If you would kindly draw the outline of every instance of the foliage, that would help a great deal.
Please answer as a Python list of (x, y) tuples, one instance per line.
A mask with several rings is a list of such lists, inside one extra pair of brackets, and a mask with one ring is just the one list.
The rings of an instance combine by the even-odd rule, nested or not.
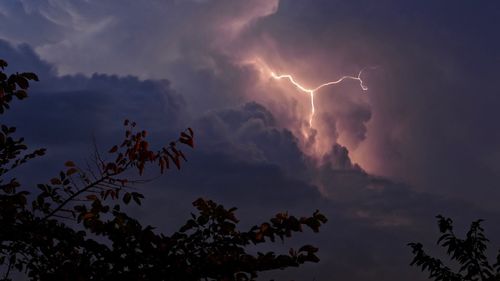
[(473, 221), (464, 239), (457, 237), (453, 230), (453, 222), (450, 218), (446, 218), (442, 216), (437, 216), (438, 220), (439, 229), (442, 234), (436, 243), (446, 249), (446, 252), (450, 259), (458, 263), (457, 270), (453, 270), (438, 259), (430, 256), (424, 251), (422, 243), (409, 243), (415, 258), (410, 264), (421, 267), (422, 271), (426, 270), (430, 273), (429, 278), (438, 281), (473, 281), (477, 280), (486, 281), (496, 281), (500, 280), (500, 250), (494, 264), (489, 261), (486, 253), (488, 240), (484, 234), (484, 230), (481, 226), (482, 220)]
[[(237, 229), (236, 208), (227, 209), (211, 200), (199, 199), (193, 203), (197, 211), (179, 230), (170, 236), (155, 232), (153, 227), (143, 225), (124, 211), (122, 206), (133, 202), (140, 205), (144, 196), (130, 187), (139, 181), (130, 179), (131, 172), (135, 170), (140, 176), (148, 165), (157, 165), (160, 173), (174, 166), (178, 168), (186, 158), (178, 145), (194, 146), (192, 129), (188, 129), (180, 134), (178, 140), (156, 150), (151, 150), (146, 139), (146, 132), (136, 130), (136, 124), (127, 120), (124, 141), (108, 150), (108, 161), (96, 151), (94, 167), (81, 168), (71, 161), (66, 161), (64, 170), (46, 184), (39, 184), (35, 192), (22, 186), (16, 178), (7, 179), (9, 172), (36, 157), (44, 155), (44, 148), (28, 152), (23, 138), (15, 139), (13, 135), (17, 128), (1, 125), (0, 137), (0, 264), (6, 269), (0, 280), (10, 280), (12, 271), (22, 272), (32, 280), (254, 280), (261, 271), (285, 268), (319, 260), (315, 254), (318, 249), (309, 245), (279, 255), (272, 252), (251, 254), (247, 246), (286, 239), (306, 226), (316, 232), (327, 219), (317, 211), (310, 217), (298, 218), (282, 212), (270, 220), (244, 231)], [(26, 98), (30, 80), (39, 81), (34, 73), (18, 73), (7, 76), (3, 71), (8, 64), (0, 59), (0, 114), (4, 114), (11, 106), (14, 97), (20, 100)]]

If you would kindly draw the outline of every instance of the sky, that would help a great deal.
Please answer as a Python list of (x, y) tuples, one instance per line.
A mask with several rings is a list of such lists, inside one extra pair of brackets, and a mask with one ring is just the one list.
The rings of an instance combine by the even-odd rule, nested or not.
[[(407, 242), (424, 241), (432, 253), (440, 253), (434, 242), (438, 235), (434, 216), (441, 214), (451, 217), (464, 232), (472, 220), (482, 217), (493, 245), (500, 246), (500, 232), (498, 199), (500, 195), (500, 94), (497, 84), (500, 66), (500, 4), (495, 1), (447, 1), (225, 0), (111, 0), (107, 1), (14, 0), (0, 2), (0, 57), (10, 63), (8, 71), (34, 71), (42, 81), (32, 86), (30, 97), (4, 118), (16, 126), (32, 147), (47, 147), (48, 155), (27, 167), (30, 171), (27, 182), (46, 181), (69, 159), (83, 162), (91, 155), (94, 142), (103, 149), (121, 138), (123, 119), (132, 119), (149, 132), (155, 144), (173, 139), (186, 127), (194, 128), (197, 147), (188, 153), (188, 161), (181, 171), (172, 171), (140, 188), (147, 197), (145, 207), (133, 211), (140, 217), (167, 232), (175, 230), (192, 212), (190, 203), (199, 197), (209, 198), (228, 206), (237, 206), (239, 216), (249, 225), (259, 222), (282, 210), (305, 216), (319, 208), (330, 220), (319, 234), (305, 233), (290, 243), (310, 242), (319, 246), (320, 263), (265, 275), (288, 280), (426, 280), (426, 275), (409, 266), (411, 255)], [(314, 93), (315, 114), (310, 125), (311, 98), (286, 79), (275, 80), (270, 73), (290, 75), (308, 90), (347, 75), (363, 80), (347, 79), (338, 84), (324, 87)]]

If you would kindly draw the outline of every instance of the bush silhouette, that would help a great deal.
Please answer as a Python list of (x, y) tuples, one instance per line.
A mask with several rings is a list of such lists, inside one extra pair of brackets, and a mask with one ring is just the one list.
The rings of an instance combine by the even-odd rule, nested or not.
[(409, 243), (414, 255), (411, 265), (419, 266), (422, 270), (430, 272), (429, 278), (438, 281), (500, 281), (500, 250), (494, 263), (489, 261), (486, 253), (488, 240), (484, 234), (484, 230), (481, 226), (482, 220), (473, 221), (465, 238), (460, 238), (455, 235), (453, 228), (453, 221), (440, 215), (437, 216), (439, 228), (441, 235), (437, 242), (441, 246), (446, 249), (447, 254), (451, 260), (457, 263), (457, 270), (453, 270), (439, 259), (430, 256), (424, 251), (422, 243)]

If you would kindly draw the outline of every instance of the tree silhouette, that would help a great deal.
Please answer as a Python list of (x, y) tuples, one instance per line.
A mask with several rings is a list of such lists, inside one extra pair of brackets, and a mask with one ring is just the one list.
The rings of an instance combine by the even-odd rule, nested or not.
[(424, 251), (422, 243), (408, 243), (414, 255), (411, 265), (419, 266), (422, 270), (430, 272), (429, 278), (438, 281), (500, 281), (500, 249), (498, 252), (495, 263), (489, 261), (486, 253), (488, 240), (484, 234), (484, 230), (481, 226), (482, 220), (473, 221), (465, 238), (460, 238), (456, 236), (453, 230), (453, 221), (440, 215), (437, 216), (439, 228), (441, 235), (437, 242), (441, 247), (446, 248), (446, 252), (452, 261), (456, 261), (458, 265), (455, 271), (438, 259), (430, 256)]
[[(122, 206), (133, 202), (140, 205), (144, 196), (130, 187), (137, 181), (130, 178), (132, 171), (142, 175), (147, 166), (156, 165), (161, 174), (172, 167), (180, 168), (186, 158), (179, 146), (194, 147), (193, 132), (190, 128), (181, 133), (177, 140), (155, 150), (150, 149), (145, 131), (136, 130), (136, 123), (125, 120), (125, 140), (109, 149), (107, 157), (95, 152), (95, 167), (80, 167), (70, 160), (66, 162), (62, 171), (48, 183), (38, 185), (35, 190), (22, 186), (18, 179), (9, 177), (9, 173), (34, 158), (44, 155), (45, 149), (39, 149), (29, 152), (23, 138), (14, 138), (16, 128), (1, 124), (0, 140), (0, 264), (5, 270), (0, 280), (10, 280), (12, 271), (22, 272), (31, 280), (254, 280), (261, 271), (295, 267), (307, 262), (318, 262), (317, 249), (309, 244), (296, 250), (292, 249), (286, 254), (266, 253), (249, 253), (248, 246), (285, 239), (307, 227), (316, 232), (327, 219), (317, 211), (310, 216), (300, 218), (284, 213), (278, 214), (269, 221), (254, 226), (247, 230), (238, 230), (235, 208), (227, 209), (211, 200), (197, 199), (193, 204), (197, 211), (178, 231), (170, 235), (155, 232), (153, 226), (146, 226), (123, 210)], [(22, 100), (28, 96), (29, 81), (39, 81), (35, 73), (19, 73), (8, 75), (3, 72), (8, 63), (0, 59), (0, 115), (6, 114), (15, 99)]]

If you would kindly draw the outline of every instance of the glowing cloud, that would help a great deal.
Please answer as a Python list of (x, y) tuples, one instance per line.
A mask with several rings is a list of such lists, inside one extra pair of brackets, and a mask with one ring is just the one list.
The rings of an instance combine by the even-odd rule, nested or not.
[[(317, 91), (324, 87), (341, 83), (345, 80), (354, 80), (359, 81), (361, 89), (365, 91), (369, 89), (363, 84), (363, 80), (361, 78), (363, 71), (367, 69), (368, 67), (360, 70), (357, 76), (348, 76), (350, 75), (343, 76), (337, 80), (324, 83), (313, 89), (309, 89), (303, 86), (294, 79), (292, 75), (288, 74), (278, 75), (274, 72), (271, 71), (271, 77), (277, 80), (286, 79), (288, 80), (299, 90), (310, 95), (311, 107), (311, 112), (309, 120), (309, 125), (311, 128), (315, 112), (314, 96)], [(370, 69), (374, 67), (369, 67)]]

